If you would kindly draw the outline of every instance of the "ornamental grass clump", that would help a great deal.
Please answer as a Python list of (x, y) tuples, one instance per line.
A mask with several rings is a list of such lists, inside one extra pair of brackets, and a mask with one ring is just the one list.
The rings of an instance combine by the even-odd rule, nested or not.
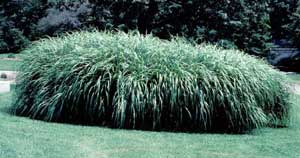
[(150, 35), (144, 36), (137, 33), (125, 33), (95, 32), (78, 32), (55, 38), (45, 39), (37, 42), (23, 52), (27, 55), (24, 60), (16, 89), (16, 95), (17, 99), (13, 107), (14, 114), (47, 121), (104, 126), (117, 128), (198, 132), (242, 132), (268, 125), (283, 125), (288, 117), (288, 95), (283, 85), (281, 74), (269, 66), (265, 62), (235, 50), (225, 50), (209, 45), (194, 45), (179, 39), (174, 39), (170, 41), (161, 40)]

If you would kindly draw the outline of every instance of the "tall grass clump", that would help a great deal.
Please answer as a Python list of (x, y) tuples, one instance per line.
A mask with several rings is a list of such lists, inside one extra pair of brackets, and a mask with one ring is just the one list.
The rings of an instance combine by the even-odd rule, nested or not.
[(16, 89), (16, 95), (17, 99), (13, 107), (13, 112), (17, 115), (48, 121), (93, 125), (98, 125), (118, 128), (199, 132), (240, 132), (267, 125), (282, 125), (287, 118), (288, 112), (287, 92), (281, 83), (282, 78), (280, 73), (268, 66), (265, 62), (235, 50), (223, 50), (210, 45), (194, 45), (179, 39), (168, 41), (161, 40), (150, 35), (144, 36), (137, 33), (126, 33), (96, 32), (79, 32), (56, 38), (45, 39), (34, 44), (23, 52), (27, 55), (24, 60)]

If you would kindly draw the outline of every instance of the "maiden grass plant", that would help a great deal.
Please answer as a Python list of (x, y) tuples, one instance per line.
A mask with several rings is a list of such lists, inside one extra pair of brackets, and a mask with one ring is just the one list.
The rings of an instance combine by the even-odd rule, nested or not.
[(198, 132), (244, 132), (259, 127), (270, 125), (284, 125), (288, 117), (288, 95), (282, 83), (282, 78), (280, 73), (273, 69), (263, 61), (235, 50), (223, 50), (211, 45), (194, 45), (180, 39), (174, 39), (170, 41), (161, 40), (150, 35), (144, 36), (137, 33), (117, 33), (92, 31), (94, 32), (76, 32), (62, 37), (45, 39), (37, 42), (23, 52), (27, 54), (24, 60), (16, 89), (17, 100), (13, 107), (13, 111), (17, 115), (48, 121), (105, 126), (117, 128)]

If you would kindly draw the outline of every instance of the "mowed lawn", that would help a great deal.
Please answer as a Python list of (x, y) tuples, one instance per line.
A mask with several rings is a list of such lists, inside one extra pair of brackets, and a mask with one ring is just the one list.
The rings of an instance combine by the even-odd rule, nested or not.
[(10, 70), (13, 71), (17, 70), (18, 67), (21, 63), (21, 55), (17, 54), (18, 55), (12, 54), (0, 54), (0, 71)]
[(99, 127), (89, 127), (74, 125), (51, 123), (42, 122), (14, 116), (8, 114), (7, 111), (13, 98), (11, 93), (0, 94), (0, 157), (3, 158), (64, 158), (97, 158), (106, 157), (111, 158), (118, 157), (139, 158), (143, 157), (146, 158), (151, 157), (155, 158), (162, 157), (176, 157), (180, 158), (185, 157), (207, 157), (211, 158), (220, 157), (229, 157), (227, 158), (238, 157), (242, 158), (249, 157), (262, 157), (279, 158), (283, 157), (292, 158), (296, 158), (300, 157), (300, 125), (299, 112), (300, 96), (294, 95), (291, 99), (294, 103), (292, 125), (288, 128), (281, 128), (277, 129), (267, 128), (255, 130), (250, 134), (237, 135), (223, 134), (198, 134), (158, 132), (111, 129)]
[(296, 74), (290, 74), (287, 76), (291, 79), (291, 83), (292, 82), (300, 84), (300, 73)]
[(0, 59), (0, 71), (3, 71), (8, 70), (13, 71), (17, 70), (17, 69), (21, 62), (17, 60), (4, 60)]
[[(293, 104), (291, 111), (291, 125), (287, 128), (265, 128), (255, 130), (249, 134), (236, 135), (226, 134), (194, 134), (184, 133), (158, 132), (112, 129), (100, 127), (93, 127), (64, 124), (50, 123), (13, 116), (7, 112), (14, 98), (12, 93), (0, 94), (0, 158), (120, 158), (171, 158), (175, 157), (182, 158), (216, 158), (220, 157), (231, 158), (300, 158), (300, 95), (291, 95), (290, 99)], [(3, 65), (2, 61), (0, 61), (0, 65)]]

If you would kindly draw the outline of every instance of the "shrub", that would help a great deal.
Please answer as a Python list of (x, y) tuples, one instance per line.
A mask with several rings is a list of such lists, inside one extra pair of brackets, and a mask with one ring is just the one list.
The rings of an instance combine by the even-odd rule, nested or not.
[(285, 120), (288, 113), (287, 93), (281, 83), (281, 75), (262, 61), (238, 51), (232, 50), (224, 50), (208, 45), (197, 46), (179, 39), (174, 39), (170, 41), (160, 40), (149, 35), (143, 36), (137, 33), (127, 34), (123, 33), (95, 32), (80, 32), (57, 38), (45, 39), (36, 43), (23, 52), (27, 54), (24, 61), (16, 90), (17, 100), (13, 108), (15, 114), (41, 120), (50, 121), (109, 126), (109, 127), (152, 130), (166, 130), (199, 132), (206, 131), (231, 132), (241, 132), (268, 124)]
[[(263, 56), (270, 46), (271, 38), (271, 32), (269, 14), (270, 7), (269, 0), (239, 0), (235, 1), (215, 0), (204, 1), (192, 0), (188, 1), (174, 0), (170, 1), (162, 0), (140, 0), (136, 1), (124, 0), (104, 0), (100, 1), (90, 0), (82, 0), (78, 1), (68, 0), (56, 0), (46, 1), (36, 0), (34, 1), (26, 0), (20, 1), (8, 1), (4, 3), (4, 9), (0, 9), (4, 14), (4, 21), (10, 24), (9, 28), (17, 29), (27, 40), (34, 40), (49, 35), (51, 36), (74, 30), (85, 30), (91, 27), (95, 27), (100, 30), (109, 29), (120, 29), (125, 31), (138, 29), (142, 33), (148, 33), (152, 32), (154, 35), (164, 39), (169, 39), (174, 35), (184, 36), (189, 39), (195, 40), (199, 43), (204, 42), (216, 43), (226, 47), (234, 48), (236, 47), (249, 53)], [(0, 41), (0, 52), (17, 50), (25, 46), (21, 43), (13, 43), (14, 39), (4, 38), (7, 45)], [(8, 47), (8, 50), (1, 51), (1, 47)]]
[(41, 34), (51, 35), (51, 36), (65, 32), (74, 30), (83, 29), (86, 27), (83, 23), (87, 23), (90, 15), (92, 11), (92, 6), (90, 3), (86, 2), (74, 2), (70, 1), (72, 2), (67, 2), (55, 3), (49, 7), (46, 11), (46, 16), (42, 18), (38, 21), (37, 27), (39, 32), (41, 32)]

